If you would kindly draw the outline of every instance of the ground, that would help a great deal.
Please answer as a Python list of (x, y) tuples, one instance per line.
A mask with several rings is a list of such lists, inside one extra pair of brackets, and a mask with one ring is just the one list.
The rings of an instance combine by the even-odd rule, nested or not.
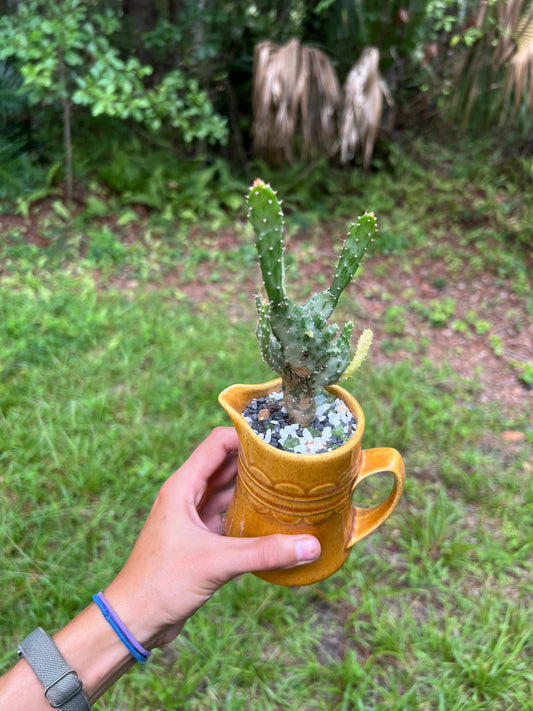
[[(294, 678), (321, 702), (322, 683), (331, 708), (352, 703), (358, 693), (369, 703), (419, 705), (450, 701), (447, 706), (507, 708), (514, 698), (519, 709), (527, 697), (528, 614), (530, 559), (527, 500), (533, 465), (526, 461), (526, 428), (533, 395), (517, 366), (533, 363), (532, 265), (526, 248), (510, 241), (491, 244), (485, 231), (478, 240), (462, 239), (458, 230), (444, 227), (438, 240), (424, 225), (425, 241), (386, 249), (377, 244), (340, 305), (339, 323), (354, 317), (358, 331), (367, 326), (375, 331), (371, 359), (376, 366), (402, 361), (448, 363), (467, 382), (467, 407), (475, 408), (472, 398), (499, 407), (506, 417), (500, 431), (475, 425), (447, 451), (449, 419), (424, 432), (425, 421), (418, 417), (408, 447), (409, 489), (396, 515), (354, 553), (356, 564), (339, 572), (336, 578), (309, 590), (303, 588), (288, 597), (272, 585), (268, 590), (248, 575), (218, 594), (173, 646), (155, 658), (158, 674), (142, 678), (134, 671), (110, 697), (114, 709), (131, 697), (148, 707), (173, 703), (174, 688), (199, 700), (190, 709), (260, 698), (270, 700), (294, 688)], [(152, 501), (155, 472), (175, 458), (179, 430), (169, 421), (154, 444), (145, 445), (146, 413), (102, 428), (111, 439), (87, 437), (85, 429), (73, 440), (70, 421), (47, 423), (46, 385), (38, 385), (44, 396), (24, 403), (9, 435), (14, 474), (9, 501), (20, 504), (7, 519), (9, 568), (4, 575), (21, 609), (27, 609), (28, 577), (48, 591), (50, 570), (77, 567), (65, 558), (90, 560), (97, 566), (92, 577), (106, 576), (117, 555), (116, 540), (130, 540), (141, 513), (131, 502)], [(162, 298), (194, 304), (219, 302), (230, 319), (256, 321), (253, 295), (261, 285), (249, 233), (241, 223), (215, 231), (197, 227), (175, 236), (175, 224), (157, 230), (150, 216), (138, 208), (127, 222), (110, 213), (96, 219), (81, 215), (58, 217), (51, 203), (33, 207), (28, 217), (0, 214), (0, 277), (10, 269), (8, 259), (21, 259), (18, 284), (31, 288), (31, 269), (40, 270), (41, 251), (25, 249), (27, 241), (52, 254), (70, 253), (72, 275), (92, 273), (99, 289), (123, 289), (131, 299), (146, 290), (161, 290)], [(334, 221), (290, 234), (287, 239), (288, 285), (297, 302), (328, 284), (346, 225)], [(41, 567), (55, 522), (85, 545), (61, 548)], [(79, 395), (87, 419), (99, 404), (99, 380)], [(33, 529), (29, 548), (21, 559), (13, 529), (22, 540)], [(76, 579), (67, 582), (62, 599), (78, 601)], [(127, 358), (120, 372), (133, 393), (138, 366), (127, 380)], [(52, 485), (70, 505), (59, 507), (49, 495)], [(144, 379), (138, 400), (147, 398), (151, 378)], [(238, 625), (228, 617), (228, 610), (244, 612)], [(59, 456), (48, 442), (48, 431), (55, 432)], [(27, 428), (34, 408), (40, 426)], [(470, 408), (457, 407), (461, 424)], [(237, 660), (225, 675), (225, 659)], [(287, 636), (287, 625), (297, 628), (299, 634)], [(108, 536), (110, 526), (118, 527), (118, 536)], [(94, 453), (88, 467), (85, 452)], [(158, 343), (172, 335), (169, 328)]]
[[(533, 392), (524, 371), (531, 373), (533, 358), (532, 280), (533, 266), (529, 261), (517, 285), (491, 256), (490, 245), (481, 250), (478, 244), (452, 244), (458, 240), (451, 235), (440, 250), (426, 246), (402, 249), (390, 255), (375, 254), (365, 261), (362, 272), (348, 290), (340, 307), (346, 309), (345, 320), (355, 318), (356, 328), (371, 327), (374, 333), (371, 361), (377, 365), (404, 359), (448, 363), (457, 374), (466, 380), (475, 379), (479, 384), (479, 398), (482, 403), (495, 403), (507, 417), (532, 408)], [(200, 250), (203, 256), (195, 261), (192, 273), (187, 254), (164, 274), (164, 286), (173, 286), (189, 301), (220, 300), (235, 296), (236, 290), (250, 297), (243, 299), (228, 298), (228, 309), (237, 318), (254, 314), (252, 299), (260, 284), (258, 269), (248, 264), (243, 269), (241, 257), (246, 251), (250, 237), (240, 224), (235, 228), (225, 227), (215, 233), (191, 228), (187, 241), (188, 250)], [(292, 234), (288, 241), (288, 273), (289, 291), (295, 300), (306, 298), (311, 293), (328, 285), (343, 233), (343, 223), (335, 222)], [(50, 203), (43, 202), (26, 217), (10, 214), (0, 215), (1, 234), (16, 230), (30, 242), (45, 248), (51, 242), (43, 235), (42, 222), (54, 212)], [(118, 229), (110, 217), (102, 221), (118, 234), (123, 244), (130, 245), (142, 240), (147, 215), (139, 208), (139, 220)], [(111, 279), (118, 288), (137, 288), (138, 276), (127, 265)], [(506, 432), (504, 436), (522, 438), (524, 433)], [(524, 250), (524, 260), (529, 260), (528, 252)]]
[[(435, 256), (428, 249), (420, 248), (397, 255), (370, 257), (365, 263), (362, 274), (349, 289), (348, 297), (357, 303), (356, 326), (373, 328), (374, 337), (371, 359), (377, 365), (408, 358), (418, 361), (425, 358), (436, 364), (448, 362), (457, 374), (467, 380), (476, 378), (480, 386), (479, 399), (485, 403), (496, 403), (506, 416), (516, 414), (533, 403), (532, 388), (520, 379), (519, 364), (533, 363), (533, 320), (528, 312), (527, 299), (505, 286), (490, 267), (476, 268), (474, 281), (467, 268), (468, 257), (461, 257), (456, 264)], [(323, 228), (312, 236), (296, 235), (290, 240), (290, 249), (296, 259), (289, 269), (289, 286), (300, 283), (310, 286), (313, 291), (328, 285), (335, 259), (335, 249), (342, 236), (342, 226), (334, 225), (330, 230)], [(231, 285), (235, 282), (231, 274), (213, 284), (207, 266), (195, 281), (181, 281), (180, 268), (173, 274), (181, 289), (193, 300), (219, 298), (223, 283)], [(217, 237), (217, 250), (237, 251), (243, 238), (230, 231), (226, 231)], [(242, 283), (246, 293), (253, 294), (259, 283), (259, 275), (251, 273)], [(475, 257), (476, 249), (472, 247), (470, 257)]]

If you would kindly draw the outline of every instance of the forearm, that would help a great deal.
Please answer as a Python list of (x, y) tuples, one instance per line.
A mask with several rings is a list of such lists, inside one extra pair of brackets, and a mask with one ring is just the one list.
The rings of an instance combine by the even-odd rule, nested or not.
[[(83, 688), (92, 704), (120, 677), (136, 662), (113, 630), (103, 617), (97, 606), (93, 603), (52, 638), (69, 666), (76, 671), (83, 684)], [(16, 666), (0, 679), (0, 711), (50, 711), (50, 705), (44, 696), (43, 687), (26, 660), (22, 659)]]
[[(118, 628), (130, 645), (132, 636), (137, 644), (127, 648), (94, 602), (53, 637), (54, 641), (66, 662), (77, 673), (91, 704), (134, 664), (139, 644), (144, 651), (165, 645), (177, 636), (185, 623), (224, 583), (247, 571), (270, 570), (313, 562), (320, 554), (320, 544), (315, 538), (303, 534), (295, 536), (272, 535), (260, 539), (222, 537), (223, 517), (232, 495), (231, 484), (235, 481), (238, 440), (236, 433), (231, 428), (216, 428), (187, 461), (161, 488), (150, 514), (124, 567), (104, 591), (105, 599), (120, 621)], [(22, 660), (0, 680), (0, 711), (47, 711), (50, 707), (40, 683), (26, 660)]]

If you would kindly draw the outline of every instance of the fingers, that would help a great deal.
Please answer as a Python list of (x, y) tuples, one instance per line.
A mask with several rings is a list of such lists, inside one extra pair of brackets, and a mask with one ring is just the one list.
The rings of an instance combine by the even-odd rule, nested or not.
[(193, 452), (177, 471), (168, 478), (161, 488), (160, 496), (176, 497), (183, 499), (185, 491), (187, 500), (191, 500), (195, 506), (201, 505), (202, 498), (210, 486), (215, 491), (226, 486), (234, 478), (236, 471), (236, 462), (239, 443), (238, 437), (234, 429), (230, 427), (216, 427), (207, 437)]
[(235, 487), (234, 485), (215, 494), (207, 500), (203, 506), (198, 509), (199, 516), (206, 526), (213, 532), (218, 533), (222, 533), (224, 529), (222, 516), (227, 510), (234, 493)]
[(318, 560), (321, 552), (320, 543), (315, 537), (308, 535), (295, 536), (289, 535), (275, 534), (256, 538), (231, 538), (225, 539), (228, 543), (228, 549), (224, 558), (223, 564), (226, 568), (226, 579), (228, 580), (242, 573), (291, 568)]
[(236, 431), (230, 427), (215, 427), (208, 436), (193, 452), (187, 461), (191, 466), (195, 468), (198, 474), (198, 478), (209, 479), (211, 473), (217, 469), (224, 461), (230, 452), (237, 452), (239, 445), (239, 440)]
[(237, 463), (238, 457), (237, 452), (232, 451), (227, 454), (225, 459), (219, 467), (213, 471), (208, 481), (206, 482), (205, 487), (206, 494), (209, 496), (230, 486), (235, 480), (237, 472)]
[[(194, 483), (197, 492), (203, 493), (206, 488), (211, 477), (222, 467), (229, 462), (229, 464), (222, 470), (228, 474), (235, 465), (231, 460), (235, 457), (234, 453), (238, 450), (239, 442), (237, 434), (233, 428), (227, 427), (216, 427), (208, 436), (194, 451), (179, 471), (188, 477), (191, 484)], [(199, 499), (195, 502), (199, 504)]]

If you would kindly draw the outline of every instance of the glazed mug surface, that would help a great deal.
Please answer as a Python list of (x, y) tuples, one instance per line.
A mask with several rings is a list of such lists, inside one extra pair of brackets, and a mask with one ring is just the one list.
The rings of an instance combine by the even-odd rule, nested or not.
[[(311, 533), (320, 540), (322, 551), (318, 560), (292, 569), (256, 573), (260, 578), (273, 583), (289, 586), (306, 585), (322, 580), (337, 571), (347, 560), (352, 546), (380, 526), (392, 513), (400, 500), (404, 487), (405, 472), (402, 458), (397, 450), (387, 447), (363, 450), (361, 446), (364, 429), (364, 414), (359, 404), (351, 394), (339, 386), (328, 386), (328, 390), (346, 404), (354, 416), (357, 426), (355, 433), (345, 444), (328, 453), (304, 455), (280, 450), (264, 442), (252, 429), (241, 413), (251, 401), (281, 389), (281, 383), (279, 379), (257, 385), (232, 385), (220, 394), (219, 401), (230, 417), (238, 433), (240, 442), (236, 490), (225, 518), (225, 534), (238, 537), (256, 537), (275, 533), (292, 534)], [(355, 487), (368, 477), (383, 472), (390, 472), (394, 477), (393, 489), (383, 502), (371, 508), (359, 508), (352, 505), (352, 497)]]

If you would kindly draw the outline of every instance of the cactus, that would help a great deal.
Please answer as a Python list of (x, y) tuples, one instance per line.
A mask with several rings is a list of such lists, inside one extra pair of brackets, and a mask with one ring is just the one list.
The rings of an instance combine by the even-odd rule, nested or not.
[(291, 420), (307, 427), (313, 422), (316, 414), (314, 391), (318, 387), (334, 384), (344, 377), (350, 377), (360, 365), (369, 349), (372, 335), (369, 329), (364, 330), (354, 355), (350, 346), (353, 324), (348, 322), (340, 331), (337, 324), (328, 322), (342, 292), (351, 281), (376, 230), (376, 219), (373, 213), (366, 213), (351, 225), (342, 250), (330, 288), (312, 295), (302, 306), (295, 303), (287, 296), (283, 241), (283, 214), (280, 203), (271, 187), (258, 179), (251, 187), (248, 196), (248, 217), (253, 229), (267, 301), (258, 294), (256, 301), (258, 316), (257, 337), (262, 357), (270, 368), (281, 375), (284, 404)]

